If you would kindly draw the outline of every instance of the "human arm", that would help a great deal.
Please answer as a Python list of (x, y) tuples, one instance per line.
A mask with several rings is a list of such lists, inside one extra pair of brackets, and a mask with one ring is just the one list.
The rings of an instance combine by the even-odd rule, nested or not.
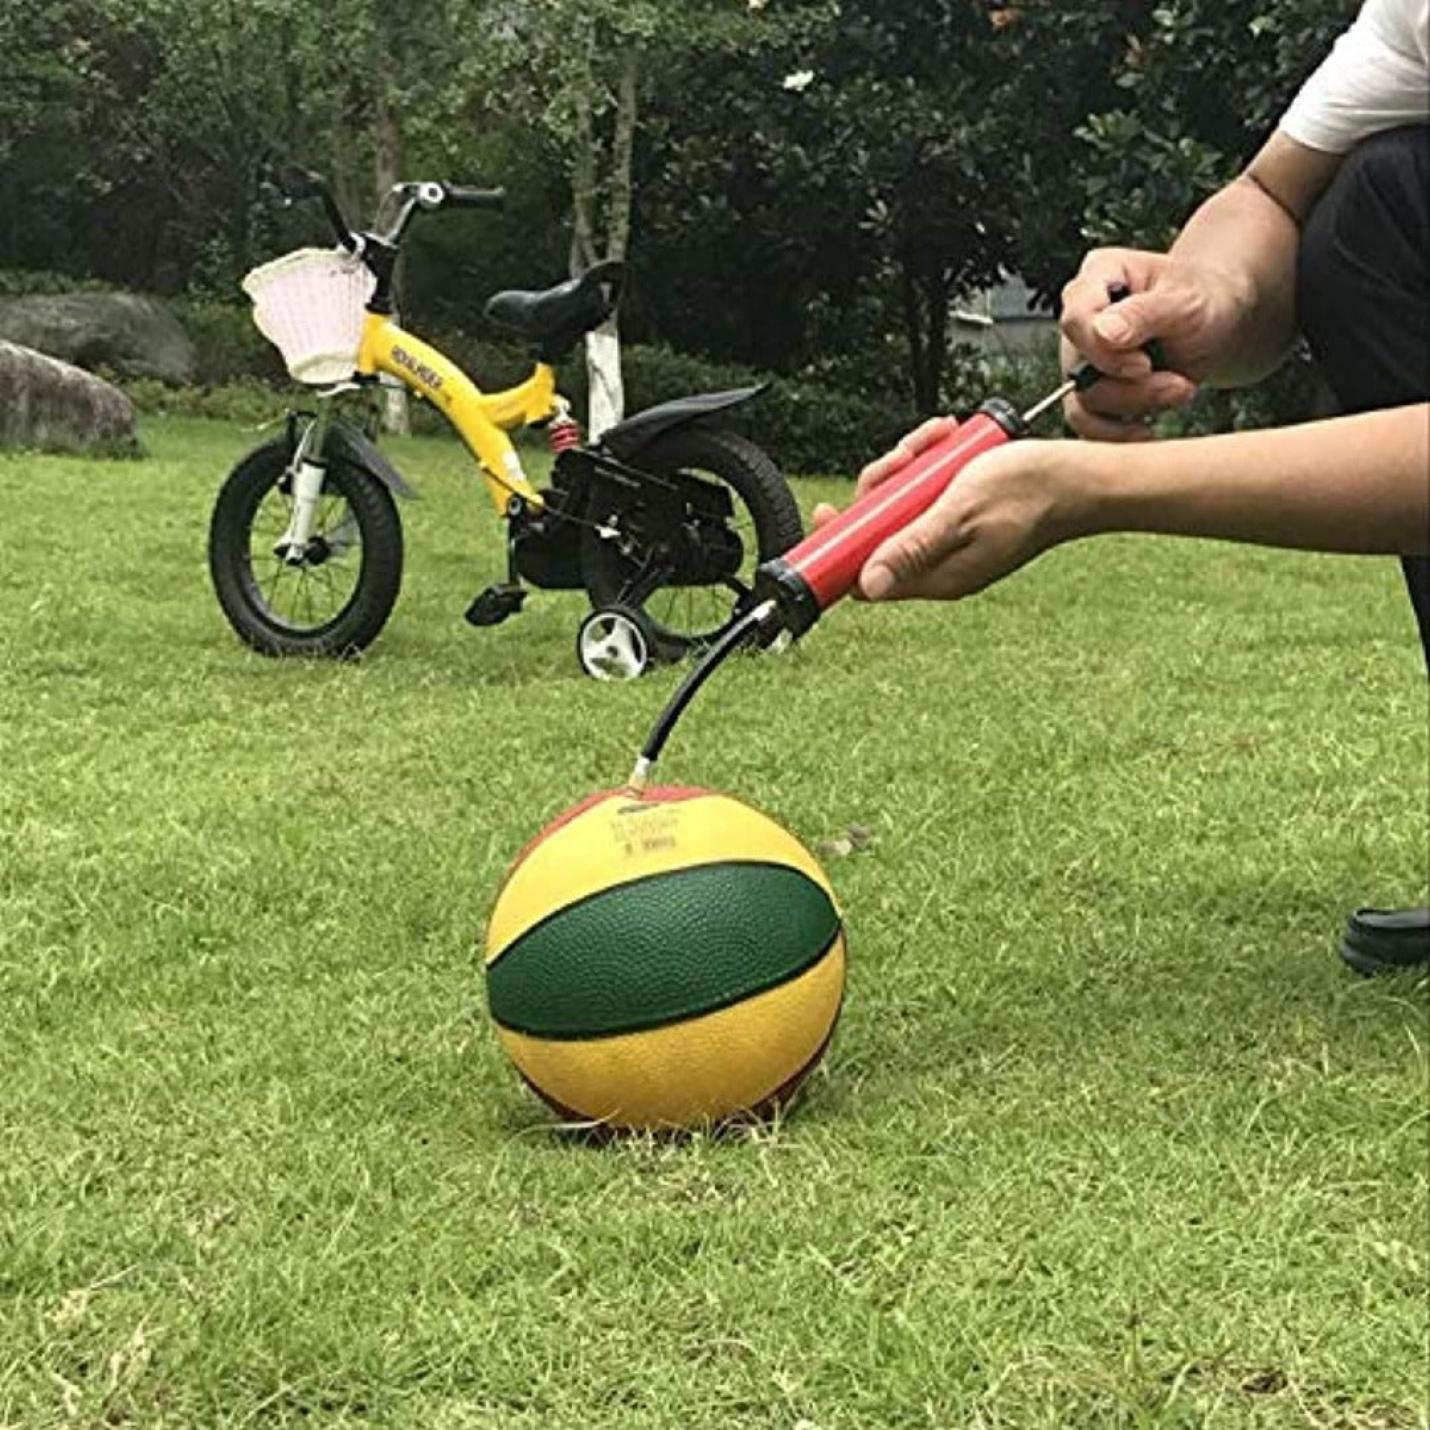
[[(1197, 383), (1240, 387), (1273, 371), (1295, 335), (1295, 269), (1301, 227), (1333, 179), (1344, 156), (1373, 133), (1430, 118), (1430, 7), (1425, 0), (1365, 0), (1353, 23), (1298, 92), (1274, 133), (1243, 174), (1198, 208), (1166, 255), (1119, 248), (1093, 252), (1065, 292), (1063, 361), (1069, 370), (1083, 356), (1113, 376), (1065, 404), (1069, 424), (1082, 435), (1108, 440), (1144, 440), (1151, 435), (1146, 415), (1191, 400)], [(1173, 372), (1153, 376), (1139, 347), (1153, 337), (1161, 339)], [(1135, 295), (1109, 313), (1107, 286), (1126, 282)]]
[[(1146, 415), (1190, 401), (1199, 385), (1238, 386), (1259, 380), (1279, 364), (1295, 334), (1295, 278), (1300, 226), (1334, 176), (1342, 157), (1317, 151), (1277, 131), (1238, 178), (1207, 200), (1192, 216), (1167, 254), (1117, 248), (1093, 250), (1064, 291), (1062, 360), (1068, 370), (1085, 358), (1109, 376), (1084, 393), (1071, 395), (1064, 406), (1068, 422), (1080, 435), (1104, 441), (1140, 441), (1151, 437)], [(1152, 338), (1161, 340), (1170, 370), (1156, 374), (1142, 348)], [(1119, 282), (1132, 289), (1132, 295), (1114, 306), (1108, 289)]]
[[(860, 576), (860, 591), (867, 599), (958, 598), (979, 591), (1055, 544), (1104, 532), (1132, 531), (1219, 538), (1277, 546), (1340, 552), (1402, 554), (1430, 551), (1430, 403), (1284, 428), (1164, 442), (1153, 451), (1111, 444), (1022, 440), (984, 454), (955, 479), (930, 511), (876, 549)], [(917, 450), (948, 428), (930, 423), (905, 442)], [(898, 466), (890, 461), (864, 475), (865, 490)]]

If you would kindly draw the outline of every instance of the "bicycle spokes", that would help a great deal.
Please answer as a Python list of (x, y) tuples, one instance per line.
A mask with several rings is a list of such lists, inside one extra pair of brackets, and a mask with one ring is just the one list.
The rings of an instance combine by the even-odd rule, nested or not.
[(320, 497), (310, 537), (302, 554), (295, 557), (282, 540), (292, 516), (292, 497), (276, 485), (263, 498), (252, 524), (249, 557), (255, 587), (267, 618), (293, 630), (312, 630), (332, 622), (352, 600), (361, 573), (363, 537), (356, 517), (341, 492), (324, 492)]

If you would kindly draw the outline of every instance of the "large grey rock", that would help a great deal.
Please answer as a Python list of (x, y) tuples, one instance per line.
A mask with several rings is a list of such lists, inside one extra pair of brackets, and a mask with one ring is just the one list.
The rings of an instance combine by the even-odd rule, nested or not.
[(190, 339), (167, 306), (154, 297), (120, 292), (97, 292), (26, 296), (0, 300), (0, 337), (91, 371), (104, 367), (123, 377), (151, 377), (179, 386), (193, 382), (196, 370), (196, 352)]
[(0, 447), (90, 452), (108, 455), (133, 455), (141, 451), (135, 429), (135, 410), (127, 396), (107, 382), (75, 366), (0, 339)]

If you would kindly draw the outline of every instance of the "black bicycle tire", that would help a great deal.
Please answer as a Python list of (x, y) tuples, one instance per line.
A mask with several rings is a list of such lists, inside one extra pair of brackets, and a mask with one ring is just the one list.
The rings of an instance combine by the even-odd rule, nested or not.
[(351, 597), (335, 615), (307, 633), (271, 620), (253, 599), (256, 583), (249, 558), (249, 530), (263, 497), (281, 478), (292, 456), (288, 442), (278, 439), (251, 450), (228, 475), (216, 501), (209, 530), (208, 561), (215, 592), (228, 622), (242, 641), (263, 655), (353, 658), (366, 649), (384, 628), (400, 591), (404, 556), (402, 526), (392, 495), (378, 477), (361, 467), (339, 458), (330, 458), (326, 481), (342, 492), (363, 536), (362, 566)]
[[(804, 534), (798, 507), (786, 480), (768, 454), (742, 434), (719, 427), (698, 425), (681, 428), (658, 437), (631, 462), (632, 467), (659, 475), (685, 470), (709, 471), (728, 483), (745, 503), (754, 521), (758, 560), (764, 562), (789, 550)], [(593, 507), (589, 514), (593, 522), (582, 532), (582, 568), (591, 605), (596, 608), (621, 604), (625, 574), (617, 557), (595, 528), (608, 514)], [(668, 630), (642, 604), (641, 610), (654, 629), (663, 659), (676, 659), (708, 643), (719, 631), (691, 634)]]

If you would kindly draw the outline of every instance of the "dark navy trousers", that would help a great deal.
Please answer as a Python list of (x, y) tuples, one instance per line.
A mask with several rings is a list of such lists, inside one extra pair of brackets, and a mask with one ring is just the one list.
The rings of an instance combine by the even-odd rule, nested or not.
[[(1301, 328), (1342, 410), (1351, 414), (1430, 400), (1430, 126), (1416, 125), (1376, 135), (1351, 152), (1305, 226), (1300, 254), (1297, 297)], [(1415, 555), (1402, 558), (1405, 574), (1430, 670), (1430, 557)]]

